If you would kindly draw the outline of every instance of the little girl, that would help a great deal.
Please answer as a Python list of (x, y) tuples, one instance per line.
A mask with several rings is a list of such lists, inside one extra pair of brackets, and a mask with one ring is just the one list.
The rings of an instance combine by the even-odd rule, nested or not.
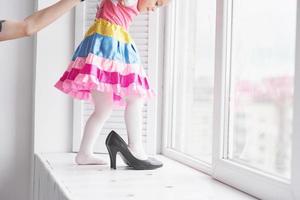
[(85, 100), (93, 104), (95, 108), (85, 125), (84, 132), (79, 151), (75, 159), (76, 164), (108, 164), (103, 160), (93, 155), (93, 147), (97, 138), (99, 130), (103, 127), (104, 123), (111, 113), (114, 106), (125, 106), (125, 120), (128, 138), (128, 148), (133, 155), (140, 160), (144, 160), (148, 158), (144, 150), (142, 143), (142, 111), (143, 101), (151, 98), (156, 95), (155, 91), (150, 87), (149, 80), (141, 64), (140, 56), (136, 45), (128, 32), (128, 29), (134, 17), (144, 11), (154, 10), (157, 6), (161, 6), (166, 4), (169, 0), (103, 0), (98, 6), (95, 20), (86, 33), (84, 38), (76, 50), (69, 66), (60, 79), (56, 82), (55, 87), (74, 98)]

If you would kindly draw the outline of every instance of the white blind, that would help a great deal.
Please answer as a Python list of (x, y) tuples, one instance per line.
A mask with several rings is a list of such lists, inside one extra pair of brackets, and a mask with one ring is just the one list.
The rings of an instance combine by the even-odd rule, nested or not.
[[(149, 45), (149, 13), (144, 13), (135, 17), (133, 24), (130, 26), (129, 31), (135, 42), (138, 47), (140, 54), (143, 68), (148, 76)], [(95, 152), (107, 152), (104, 142), (108, 133), (112, 130), (114, 130), (121, 135), (121, 136), (127, 143), (127, 133), (126, 126), (124, 118), (124, 113), (125, 107), (121, 108), (115, 108), (109, 118), (105, 123), (103, 127), (99, 132), (100, 136), (95, 148)], [(94, 21), (97, 8), (98, 0), (90, 0), (85, 2), (85, 8), (83, 13), (84, 25), (85, 32)], [(89, 117), (94, 110), (94, 106), (88, 102), (82, 101), (81, 104), (81, 112), (74, 112), (77, 113), (81, 113), (80, 116), (74, 116), (75, 120), (73, 121), (76, 122), (81, 121), (81, 129), (80, 133), (74, 134), (80, 136), (83, 134), (84, 127)], [(146, 143), (147, 133), (147, 123), (149, 122), (148, 107), (147, 102), (145, 102), (142, 111), (142, 133), (143, 143)], [(78, 149), (80, 140), (79, 138), (75, 138), (73, 148), (74, 150)], [(75, 132), (79, 130), (74, 130)]]

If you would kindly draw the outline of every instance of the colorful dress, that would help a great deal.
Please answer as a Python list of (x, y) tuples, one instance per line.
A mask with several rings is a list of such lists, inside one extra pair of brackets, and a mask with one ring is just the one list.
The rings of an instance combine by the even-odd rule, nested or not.
[(111, 0), (104, 0), (98, 4), (96, 16), (94, 22), (87, 31), (83, 40), (77, 48), (67, 69), (54, 86), (58, 89), (74, 98), (94, 103), (91, 94), (91, 90), (96, 90), (104, 92), (108, 91), (113, 92), (113, 101), (115, 106), (126, 106), (125, 97), (129, 95), (135, 95), (147, 100), (156, 95), (156, 93), (150, 86), (148, 78), (141, 64), (140, 56), (137, 47), (129, 33), (128, 28), (135, 16), (139, 14), (137, 7), (137, 0), (133, 4), (124, 6)]

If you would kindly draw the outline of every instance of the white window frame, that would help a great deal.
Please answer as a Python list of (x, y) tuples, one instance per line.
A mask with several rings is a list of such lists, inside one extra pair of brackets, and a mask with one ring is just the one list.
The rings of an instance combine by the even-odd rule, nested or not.
[[(149, 34), (148, 53), (149, 51), (148, 60), (148, 66), (152, 66), (148, 68), (148, 75), (151, 79), (152, 85), (156, 92), (161, 85), (158, 79), (158, 74), (163, 72), (162, 67), (159, 67), (159, 61), (158, 57), (161, 50), (159, 47), (159, 11), (149, 14)], [(160, 142), (161, 131), (156, 119), (162, 114), (158, 111), (159, 103), (158, 99), (162, 97), (159, 94), (155, 97), (147, 102), (147, 123), (147, 138), (146, 149), (147, 153), (152, 154), (157, 154), (157, 146)], [(83, 101), (73, 100), (73, 140), (72, 151), (78, 153), (79, 149), (82, 136), (84, 124), (82, 116), (83, 114)], [(80, 44), (84, 35), (86, 25), (85, 22), (86, 2), (84, 2), (77, 6), (75, 10), (75, 48)]]
[(172, 122), (172, 107), (173, 103), (172, 99), (174, 89), (172, 84), (173, 76), (174, 57), (172, 51), (167, 51), (174, 48), (174, 32), (175, 6), (171, 4), (167, 9), (166, 17), (165, 46), (166, 44), (165, 59), (163, 118), (163, 145), (162, 150), (163, 154), (169, 157), (210, 175), (214, 178), (219, 180), (259, 198), (265, 199), (292, 200), (300, 199), (300, 128), (300, 111), (300, 68), (296, 66), (300, 66), (300, 4), (297, 5), (297, 22), (295, 68), (294, 103), (293, 130), (294, 130), (292, 135), (293, 145), (291, 180), (270, 176), (245, 166), (228, 160), (224, 158), (224, 138), (227, 137), (224, 127), (228, 105), (227, 87), (223, 87), (228, 84), (229, 63), (228, 56), (230, 51), (229, 47), (230, 39), (231, 35), (227, 34), (227, 30), (230, 30), (231, 14), (232, 0), (217, 0), (216, 15), (216, 30), (215, 53), (214, 96), (214, 117), (212, 153), (212, 165), (202, 162), (170, 148), (170, 144), (173, 127)]

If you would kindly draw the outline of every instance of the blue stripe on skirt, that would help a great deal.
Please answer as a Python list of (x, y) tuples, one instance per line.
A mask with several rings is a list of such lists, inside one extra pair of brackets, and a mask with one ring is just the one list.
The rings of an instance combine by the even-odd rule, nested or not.
[(137, 47), (134, 43), (124, 43), (113, 38), (109, 36), (102, 35), (98, 33), (96, 33), (92, 35), (85, 38), (84, 39), (79, 45), (76, 50), (72, 58), (72, 62), (73, 61), (78, 57), (87, 57), (89, 53), (91, 53), (100, 57), (128, 64), (133, 64), (140, 63), (140, 58)]

